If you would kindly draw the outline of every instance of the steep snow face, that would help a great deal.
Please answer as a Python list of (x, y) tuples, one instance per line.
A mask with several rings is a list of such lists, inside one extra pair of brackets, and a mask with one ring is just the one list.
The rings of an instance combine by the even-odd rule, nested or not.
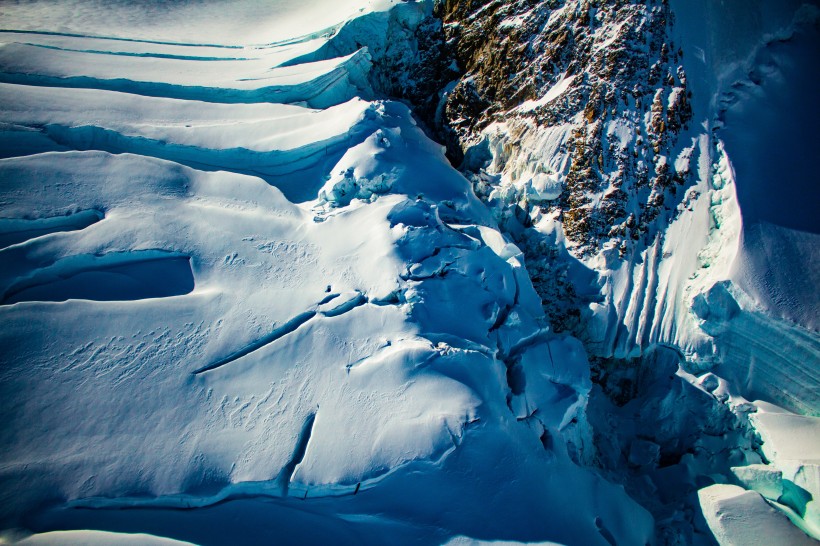
[[(817, 387), (820, 382), (816, 373), (820, 347), (817, 330), (820, 302), (816, 297), (819, 225), (804, 196), (815, 193), (810, 183), (813, 170), (811, 157), (820, 142), (807, 128), (817, 121), (816, 95), (818, 82), (805, 74), (820, 43), (816, 24), (820, 17), (820, 8), (811, 4), (756, 2), (736, 11), (714, 7), (710, 26), (695, 24), (692, 5), (675, 7), (680, 14), (679, 35), (691, 45), (687, 65), (705, 75), (699, 84), (700, 110), (714, 116), (715, 138), (719, 140), (725, 164), (730, 171), (736, 210), (732, 223), (716, 217), (712, 233), (731, 233), (729, 249), (720, 259), (720, 273), (707, 275), (709, 283), (692, 283), (692, 309), (702, 330), (713, 337), (716, 361), (723, 363), (715, 372), (733, 380), (739, 392), (749, 398), (762, 398), (798, 412), (816, 415), (820, 410)], [(731, 295), (719, 306), (730, 312), (724, 317), (712, 314), (706, 301), (719, 290)], [(712, 281), (729, 281), (725, 289), (710, 285)], [(737, 47), (724, 47), (729, 40)]]
[[(591, 385), (585, 350), (576, 338), (551, 333), (518, 248), (500, 233), (490, 213), (400, 102), (370, 100), (367, 73), (386, 56), (413, 52), (406, 41), (433, 6), (424, 3), (370, 4), (284, 2), (232, 4), (230, 18), (219, 1), (138, 8), (128, 2), (3, 6), (0, 190), (0, 415), (0, 527), (39, 533), (23, 542), (119, 540), (113, 533), (151, 533), (122, 540), (201, 543), (326, 544), (444, 543), (451, 539), (550, 541), (568, 544), (644, 544), (651, 540), (652, 517), (618, 488), (578, 465), (590, 455), (591, 436), (585, 413)], [(352, 6), (360, 17), (345, 22)]]
[[(769, 464), (733, 469), (735, 480), (749, 491), (709, 488), (701, 491), (701, 506), (716, 537), (725, 543), (746, 543), (747, 533), (758, 528), (757, 538), (768, 534), (774, 541), (798, 544), (806, 542), (805, 534), (820, 538), (820, 521), (816, 500), (816, 442), (820, 411), (818, 364), (820, 358), (818, 278), (817, 269), (820, 226), (807, 195), (815, 195), (813, 158), (820, 142), (810, 128), (819, 121), (816, 104), (817, 82), (810, 74), (820, 43), (820, 9), (816, 3), (759, 1), (738, 6), (674, 2), (681, 23), (677, 29), (683, 40), (692, 44), (686, 64), (704, 75), (699, 87), (703, 109), (715, 117), (715, 133), (732, 173), (737, 212), (730, 254), (723, 257), (720, 276), (707, 275), (718, 283), (695, 291), (691, 306), (701, 329), (712, 337), (718, 364), (712, 371), (728, 381), (723, 392), (773, 403), (805, 415), (796, 415), (757, 401), (749, 422), (762, 438), (762, 451)], [(701, 8), (711, 15), (709, 25), (702, 25)], [(714, 232), (726, 232), (726, 222), (716, 221)], [(784, 514), (804, 533), (797, 533), (787, 526)], [(778, 510), (773, 512), (760, 495)]]
[[(777, 385), (790, 383), (788, 370), (801, 369), (818, 358), (816, 275), (816, 221), (802, 196), (812, 193), (811, 159), (818, 138), (798, 118), (817, 114), (812, 103), (817, 84), (809, 75), (810, 55), (816, 50), (818, 9), (814, 5), (754, 3), (750, 6), (640, 5), (606, 2), (593, 9), (580, 2), (544, 3), (532, 8), (520, 3), (475, 5), (448, 3), (443, 14), (456, 44), (454, 53), (468, 73), (443, 91), (440, 122), (467, 152), (463, 168), (470, 174), (478, 194), (488, 202), (502, 226), (523, 249), (552, 324), (576, 333), (595, 356), (634, 359), (658, 344), (678, 347), (694, 370), (725, 363), (725, 374), (739, 377), (758, 351), (769, 356), (771, 348), (756, 340), (747, 350), (739, 339), (769, 339), (784, 333), (793, 341), (789, 356), (761, 366), (762, 376), (779, 376)], [(745, 396), (766, 398), (798, 412), (817, 412), (816, 375), (808, 370), (808, 388), (765, 387), (753, 372), (738, 387)], [(732, 281), (726, 294), (747, 316), (765, 319), (732, 321), (708, 294), (722, 281)], [(518, 23), (502, 25), (490, 39), (513, 60), (502, 69), (475, 39), (501, 19)], [(780, 158), (788, 158), (785, 172)]]
[(817, 193), (812, 181), (816, 171), (811, 158), (820, 145), (820, 138), (811, 128), (820, 122), (820, 113), (815, 103), (820, 89), (820, 83), (804, 68), (812, 65), (820, 48), (820, 34), (816, 26), (820, 18), (820, 7), (807, 5), (793, 13), (793, 20), (782, 26), (772, 26), (742, 66), (746, 71), (721, 99), (721, 136), (738, 179), (737, 195), (743, 218), (743, 237), (733, 279), (771, 314), (802, 325), (816, 331), (820, 326), (820, 299), (815, 289), (820, 282), (818, 250), (820, 227), (814, 208), (805, 197)]

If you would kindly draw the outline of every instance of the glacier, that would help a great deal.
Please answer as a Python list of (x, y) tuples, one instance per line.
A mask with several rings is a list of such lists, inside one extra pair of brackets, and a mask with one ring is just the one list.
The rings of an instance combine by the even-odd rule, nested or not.
[[(139, 3), (34, 0), (0, 6), (0, 408), (0, 543), (41, 544), (664, 544), (811, 544), (820, 538), (820, 357), (817, 228), (812, 197), (817, 85), (810, 68), (819, 44), (817, 2), (584, 2), (449, 2), (384, 0)], [(541, 34), (589, 27), (588, 67), (579, 67), (571, 41), (547, 51), (571, 51), (532, 92), (501, 98), (473, 114), (482, 79), (505, 86), (519, 77), (495, 80), (498, 58), (466, 68), (451, 43), (473, 54), (470, 26), (484, 25), (537, 50)], [(610, 53), (633, 48), (651, 57), (656, 40), (670, 70), (657, 91), (648, 88), (607, 109), (590, 109), (582, 94), (608, 67)], [(582, 163), (626, 196), (624, 206), (654, 213), (576, 238), (615, 193), (582, 185), (584, 198), (566, 205)], [(638, 170), (614, 175), (608, 153), (627, 166), (633, 153)], [(651, 192), (621, 179), (653, 175)], [(629, 41), (640, 31), (653, 37), (645, 48)]]

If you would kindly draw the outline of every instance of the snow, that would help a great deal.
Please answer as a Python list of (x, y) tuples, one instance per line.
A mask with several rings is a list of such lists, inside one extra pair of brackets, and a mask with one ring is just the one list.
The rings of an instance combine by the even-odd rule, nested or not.
[(803, 416), (779, 412), (759, 412), (751, 417), (763, 441), (763, 452), (782, 477), (783, 494), (776, 499), (793, 508), (800, 516), (807, 532), (817, 539), (820, 535), (820, 508), (817, 500), (820, 496), (820, 418)]
[[(688, 44), (685, 61), (698, 110), (714, 115), (717, 159), (708, 198), (710, 207), (707, 242), (698, 253), (699, 265), (694, 275), (682, 285), (699, 330), (712, 338), (699, 342), (697, 331), (685, 334), (683, 317), (677, 318), (677, 336), (697, 350), (698, 363), (721, 378), (715, 393), (738, 400), (736, 407), (753, 408), (748, 421), (762, 440), (762, 451), (770, 463), (732, 468), (736, 482), (751, 490), (745, 492), (734, 486), (714, 486), (700, 491), (704, 514), (720, 544), (773, 543), (814, 543), (805, 534), (819, 538), (820, 520), (815, 502), (809, 501), (817, 490), (817, 429), (820, 345), (817, 334), (816, 221), (805, 198), (815, 191), (806, 185), (814, 168), (808, 147), (816, 147), (817, 138), (811, 132), (816, 82), (806, 80), (809, 51), (816, 50), (817, 32), (807, 21), (816, 21), (817, 8), (790, 3), (761, 1), (748, 4), (674, 5), (681, 40)], [(703, 10), (709, 13), (703, 26)], [(771, 508), (759, 495), (770, 499)], [(677, 231), (673, 225), (666, 237)], [(692, 240), (691, 227), (685, 238)]]
[(769, 465), (761, 464), (754, 464), (743, 467), (736, 467), (732, 469), (733, 473), (746, 489), (753, 490), (759, 493), (764, 497), (771, 500), (778, 500), (783, 494), (782, 472), (773, 468)]
[(548, 104), (558, 98), (568, 90), (576, 77), (575, 75), (564, 77), (551, 87), (544, 96), (539, 99), (526, 101), (519, 106), (518, 109), (523, 112), (528, 112), (536, 109), (541, 106)]
[(377, 128), (373, 122), (379, 117), (376, 105), (357, 98), (321, 111), (285, 104), (223, 104), (140, 96), (117, 92), (86, 89), (67, 89), (0, 84), (1, 113), (6, 120), (19, 126), (36, 127), (54, 142), (77, 149), (99, 149), (117, 153), (124, 152), (147, 154), (210, 170), (227, 169), (262, 176), (281, 189), (293, 201), (303, 201), (313, 198), (321, 177), (346, 148)]
[(406, 105), (370, 98), (366, 73), (388, 44), (404, 39), (430, 5), (281, 1), (264, 9), (255, 2), (233, 4), (228, 18), (217, 1), (135, 8), (128, 3), (3, 4), (0, 99), (2, 130), (0, 247), (0, 411), (5, 422), (0, 432), (0, 526), (37, 532), (25, 542), (160, 541), (144, 534), (195, 543), (248, 543), (439, 544), (457, 537), (541, 543), (644, 543), (651, 538), (652, 518), (623, 491), (578, 464), (591, 439), (584, 412), (591, 387), (587, 357), (579, 340), (550, 332), (518, 248), (502, 236), (487, 209), (415, 121)]
[[(811, 158), (820, 145), (820, 139), (811, 128), (820, 122), (816, 101), (820, 85), (801, 68), (812, 63), (820, 42), (820, 33), (813, 22), (820, 21), (820, 8), (815, 8), (812, 16), (795, 23), (793, 34), (787, 41), (769, 44), (761, 52), (750, 75), (756, 85), (735, 87), (734, 103), (723, 114), (725, 128), (722, 133), (735, 169), (743, 183), (738, 185), (738, 198), (745, 220), (743, 243), (735, 274), (738, 284), (772, 314), (815, 330), (819, 329), (820, 301), (814, 288), (820, 283), (817, 266), (820, 262), (820, 231), (814, 207), (805, 197), (817, 191), (812, 181), (817, 170)], [(791, 271), (805, 272), (798, 276), (790, 275)]]
[(487, 139), (489, 148), (492, 152), (492, 163), (486, 167), (489, 172), (498, 172), (501, 176), (502, 182), (500, 190), (495, 190), (499, 199), (506, 199), (502, 193), (506, 185), (524, 189), (528, 197), (536, 201), (555, 199), (562, 188), (569, 165), (568, 157), (561, 153), (569, 139), (573, 128), (571, 124), (558, 125), (535, 131), (525, 131), (521, 139), (516, 144), (524, 150), (509, 162), (504, 149), (508, 139), (507, 132), (509, 128), (503, 123), (497, 122), (488, 126), (483, 132)]
[[(712, 396), (681, 395), (674, 399), (676, 411), (655, 422), (643, 410), (598, 412), (595, 388), (586, 412), (598, 438), (611, 434), (613, 464), (640, 469), (642, 484), (650, 483), (655, 497), (644, 499), (644, 505), (714, 481), (739, 483), (768, 497), (780, 522), (817, 537), (816, 481), (817, 465), (811, 438), (817, 438), (814, 422), (820, 414), (820, 338), (817, 331), (818, 304), (816, 191), (817, 107), (816, 61), (818, 8), (815, 1), (671, 1), (674, 17), (667, 45), (683, 51), (687, 94), (695, 115), (688, 127), (680, 128), (678, 144), (658, 161), (686, 174), (685, 195), (676, 194), (674, 211), (667, 198), (664, 221), (648, 226), (651, 236), (622, 250), (608, 241), (584, 256), (562, 238), (559, 214), (548, 201), (559, 198), (572, 151), (565, 146), (573, 125), (538, 124), (524, 113), (559, 99), (566, 90), (580, 85), (562, 76), (544, 96), (505, 113), (483, 131), (484, 141), (472, 151), (486, 162), (472, 162), (486, 170), (488, 203), (499, 211), (526, 210), (530, 217), (512, 219), (504, 228), (526, 240), (544, 243), (556, 255), (545, 256), (540, 281), (558, 292), (567, 281), (582, 303), (580, 326), (576, 331), (588, 351), (609, 366), (612, 358), (631, 361), (640, 373), (659, 351), (674, 349), (680, 376)], [(655, 472), (669, 428), (688, 438), (703, 425), (689, 423), (681, 416), (683, 404), (709, 423), (728, 412), (737, 420), (719, 425), (721, 440), (705, 437), (698, 441), (696, 461), (686, 460)], [(746, 501), (763, 508), (770, 506), (755, 492), (741, 502), (713, 500), (701, 505), (720, 543), (756, 543), (740, 527), (726, 523), (735, 517), (746, 521)], [(638, 133), (629, 98), (604, 117), (602, 146), (612, 154), (633, 153)], [(597, 48), (611, 47), (627, 25), (598, 28)], [(634, 395), (647, 404), (672, 404), (672, 385), (663, 396), (654, 389)], [(637, 414), (658, 427), (645, 439), (630, 431)], [(740, 430), (760, 436), (767, 464), (761, 460)], [(683, 86), (655, 96), (668, 107), (682, 99)], [(541, 263), (540, 248), (534, 243), (526, 258)], [(569, 3), (551, 14), (551, 18), (577, 5)], [(787, 449), (792, 459), (776, 455), (778, 449)], [(559, 278), (544, 280), (543, 271)]]
[(5, 4), (0, 11), (7, 30), (21, 30), (96, 37), (107, 37), (128, 40), (195, 45), (241, 46), (274, 42), (285, 42), (330, 32), (350, 18), (372, 11), (385, 10), (397, 2), (390, 0), (321, 0), (307, 3), (295, 0), (277, 0), (264, 4), (249, 0), (241, 0), (231, 4), (229, 17), (225, 16), (225, 6), (218, 2), (183, 1), (174, 5), (156, 4), (149, 7), (133, 5), (126, 2), (111, 3), (98, 0), (87, 2), (70, 1), (57, 4), (42, 0), (33, 0), (23, 3)]
[[(589, 304), (585, 342), (550, 330), (520, 252), (402, 103), (374, 99), (369, 72), (389, 54), (411, 63), (414, 49), (406, 44), (431, 2), (237, 2), (186, 2), (135, 7), (131, 2), (32, 2), (0, 5), (0, 322), (0, 444), (0, 528), (36, 532), (20, 543), (233, 543), (242, 535), (248, 543), (317, 544), (645, 544), (651, 539), (652, 517), (619, 487), (583, 467), (595, 456), (616, 458), (651, 482), (664, 501), (717, 480), (743, 484), (705, 486), (699, 493), (704, 516), (721, 544), (801, 542), (820, 535), (818, 422), (817, 249), (811, 195), (815, 83), (801, 71), (816, 43), (816, 10), (756, 2), (753, 14), (725, 26), (727, 14), (745, 12), (735, 2), (712, 6), (674, 2), (699, 119), (671, 164), (690, 167), (696, 180), (670, 227), (636, 254), (622, 259), (614, 246), (571, 266), (568, 276)], [(500, 182), (488, 201), (519, 198), (542, 204), (559, 198), (569, 165), (570, 123), (523, 132), (514, 161), (506, 161), (507, 125), (498, 121), (483, 132)], [(646, 407), (588, 406), (600, 394), (592, 384), (587, 351), (608, 357), (643, 358), (651, 364)], [(627, 152), (636, 134), (628, 119), (615, 119), (604, 128), (607, 140)], [(577, 81), (564, 75), (544, 96), (519, 107), (525, 113), (557, 100)], [(555, 217), (544, 215), (534, 229), (555, 245), (566, 245)], [(682, 444), (693, 448), (670, 468), (661, 459)], [(602, 440), (600, 430), (615, 414), (623, 426)], [(639, 436), (646, 422), (658, 428), (651, 439)], [(708, 460), (726, 473), (703, 476)], [(756, 431), (765, 463), (747, 437)], [(716, 16), (701, 26), (703, 9)]]
[(526, 20), (528, 13), (524, 13), (513, 17), (508, 17), (501, 21), (498, 25), (499, 29), (510, 28), (516, 28), (521, 26)]
[(607, 132), (607, 138), (611, 141), (616, 141), (621, 149), (627, 149), (627, 148), (633, 139), (634, 128), (630, 126), (630, 124), (624, 120), (614, 120), (608, 123)]
[[(696, 316), (700, 294), (709, 294), (718, 282), (727, 287), (742, 312), (733, 317), (699, 320), (698, 327), (712, 337), (713, 348), (697, 349), (701, 358), (711, 352), (721, 364), (714, 372), (730, 380), (745, 398), (767, 400), (795, 412), (816, 415), (820, 406), (816, 363), (820, 354), (820, 341), (815, 333), (818, 304), (815, 297), (816, 227), (803, 206), (805, 195), (813, 193), (803, 183), (812, 167), (809, 153), (800, 153), (801, 146), (810, 146), (815, 137), (801, 133), (804, 122), (795, 122), (814, 111), (809, 98), (813, 83), (804, 82), (801, 69), (817, 35), (804, 24), (817, 11), (807, 6), (796, 12), (781, 4), (758, 2), (753, 8), (763, 16), (721, 24), (718, 18), (708, 29), (689, 21), (691, 6), (679, 6), (682, 38), (700, 46), (712, 64), (705, 69), (709, 75), (695, 83), (698, 101), (711, 101), (709, 107), (718, 119), (717, 166), (712, 180), (709, 242), (697, 253), (700, 266), (684, 290)], [(748, 48), (712, 50), (728, 36), (734, 36), (733, 43), (748, 43)], [(771, 92), (784, 97), (783, 101), (772, 99)], [(710, 80), (714, 82), (711, 89), (701, 87)], [(773, 35), (784, 41), (770, 43)], [(688, 335), (690, 346), (697, 337)], [(698, 61), (688, 61), (697, 70)], [(678, 328), (686, 322), (678, 318)]]
[(766, 413), (756, 414), (753, 418), (758, 424), (757, 428), (763, 434), (765, 454), (773, 460), (782, 460), (805, 459), (809, 460), (820, 459), (820, 436), (818, 432), (820, 425), (820, 419), (783, 413)]
[(498, 546), (518, 546), (523, 544), (527, 544), (531, 546), (561, 546), (551, 542), (527, 543), (504, 541), (486, 541), (478, 540), (462, 536), (453, 538), (442, 546), (485, 546), (489, 545)]
[[(819, 340), (817, 334), (816, 224), (808, 207), (813, 168), (811, 147), (816, 148), (816, 136), (811, 133), (815, 82), (807, 82), (810, 51), (816, 50), (816, 10), (813, 6), (763, 1), (750, 4), (673, 2), (675, 43), (682, 44), (695, 117), (691, 130), (682, 134), (683, 147), (667, 159), (678, 170), (688, 167), (694, 181), (662, 235), (634, 254), (620, 257), (616, 248), (607, 248), (581, 261), (599, 277), (592, 287), (595, 294), (584, 317), (586, 347), (597, 356), (636, 357), (658, 344), (679, 347), (691, 368), (702, 372), (719, 365), (714, 371), (735, 383), (737, 389), (750, 399), (764, 399), (799, 413), (817, 414)], [(727, 283), (742, 312), (728, 321), (699, 317), (694, 305), (720, 283)], [(526, 173), (530, 163), (558, 165), (568, 155), (557, 146), (529, 156), (529, 143), (548, 138), (555, 126), (526, 132), (521, 144), (527, 161), (514, 160), (504, 171)], [(627, 117), (617, 117), (604, 128), (610, 144), (628, 150), (635, 135)], [(536, 229), (550, 235), (557, 225), (550, 216), (541, 216)], [(572, 282), (580, 293), (590, 289), (586, 273)]]
[[(697, 124), (685, 137), (691, 139), (672, 160), (677, 169), (688, 166), (695, 182), (663, 235), (634, 256), (619, 259), (615, 249), (605, 248), (597, 255), (583, 261), (601, 277), (597, 283), (604, 300), (591, 303), (586, 319), (589, 349), (596, 354), (621, 358), (637, 356), (659, 344), (680, 347), (689, 369), (702, 373), (709, 370), (730, 381), (737, 393), (749, 399), (768, 401), (798, 413), (817, 415), (820, 401), (817, 396), (820, 343), (817, 333), (816, 224), (805, 196), (814, 192), (804, 184), (813, 179), (812, 153), (804, 148), (815, 146), (816, 136), (810, 133), (815, 82), (806, 82), (809, 51), (816, 49), (816, 8), (795, 3), (759, 2), (750, 4), (674, 2), (676, 43), (681, 43)], [(608, 123), (607, 136), (622, 147), (631, 141), (627, 123), (620, 119)], [(738, 309), (726, 316), (725, 304)], [(579, 278), (577, 286), (585, 287), (585, 279)]]
[[(818, 85), (804, 68), (811, 65), (818, 38), (815, 22), (820, 12), (816, 6), (794, 2), (757, 1), (750, 5), (729, 3), (696, 7), (688, 3), (675, 7), (681, 22), (678, 26), (682, 38), (703, 52), (705, 62), (687, 58), (687, 70), (698, 70), (692, 79), (696, 100), (707, 102), (718, 119), (719, 135), (737, 181), (736, 193), (743, 220), (743, 235), (731, 278), (771, 315), (816, 331), (819, 303), (816, 298), (817, 224), (813, 209), (803, 197), (814, 193), (811, 182), (815, 168), (811, 159), (818, 144), (817, 135), (809, 129), (817, 123), (815, 101)], [(704, 26), (702, 8), (714, 13)]]
[(712, 485), (699, 491), (699, 495), (706, 519), (719, 544), (727, 546), (743, 546), (751, 544), (788, 544), (798, 546), (815, 544), (815, 541), (790, 524), (786, 517), (769, 506), (759, 494), (733, 485)]
[[(0, 68), (4, 73), (1, 79), (10, 83), (119, 90), (148, 95), (226, 102), (290, 102), (301, 101), (320, 107), (326, 107), (350, 98), (368, 89), (363, 76), (370, 60), (363, 50), (343, 57), (294, 66), (271, 66), (271, 54), (254, 59), (141, 57), (133, 55), (124, 65), (120, 54), (55, 49), (16, 43), (0, 45)], [(342, 91), (328, 97), (327, 89), (332, 86), (341, 88), (348, 87), (341, 100), (337, 98)]]
[(42, 546), (53, 545), (76, 546), (106, 546), (114, 543), (124, 545), (143, 546), (179, 546), (190, 545), (190, 543), (144, 534), (135, 534), (115, 533), (99, 531), (55, 531), (31, 535), (21, 540), (11, 543), (24, 546)]

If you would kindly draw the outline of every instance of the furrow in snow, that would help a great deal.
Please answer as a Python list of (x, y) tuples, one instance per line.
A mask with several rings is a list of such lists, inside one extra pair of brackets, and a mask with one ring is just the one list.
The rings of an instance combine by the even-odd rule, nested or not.
[(252, 103), (256, 102), (289, 103), (300, 102), (314, 108), (326, 108), (369, 93), (367, 75), (370, 65), (369, 57), (363, 49), (343, 57), (283, 68), (270, 68), (270, 61), (267, 57), (251, 60), (194, 60), (158, 57), (135, 57), (127, 63), (128, 70), (124, 70), (118, 54), (56, 50), (22, 44), (0, 44), (0, 82), (38, 86), (111, 90), (149, 96), (224, 103)]

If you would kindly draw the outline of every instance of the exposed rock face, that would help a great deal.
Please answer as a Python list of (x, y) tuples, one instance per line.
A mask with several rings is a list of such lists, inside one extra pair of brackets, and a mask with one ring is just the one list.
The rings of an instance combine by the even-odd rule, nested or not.
[[(666, 3), (639, 5), (622, 1), (513, 2), (444, 2), (440, 9), (448, 42), (465, 74), (445, 91), (437, 121), (445, 135), (453, 135), (464, 152), (487, 139), (494, 153), (487, 172), (502, 175), (502, 183), (516, 186), (520, 205), (529, 217), (554, 214), (562, 220), (565, 236), (583, 254), (599, 249), (606, 242), (613, 239), (623, 253), (638, 240), (654, 237), (654, 225), (666, 222), (683, 194), (689, 172), (688, 162), (672, 163), (679, 131), (692, 119), (685, 72), (680, 63), (682, 53), (666, 36), (672, 16)], [(561, 126), (563, 165), (549, 164), (552, 158), (543, 153), (541, 133)], [(526, 186), (538, 185), (538, 174), (553, 175), (564, 184), (560, 195), (533, 195)], [(494, 122), (508, 125), (502, 134), (486, 131)], [(464, 166), (472, 170), (483, 165), (474, 163)]]

